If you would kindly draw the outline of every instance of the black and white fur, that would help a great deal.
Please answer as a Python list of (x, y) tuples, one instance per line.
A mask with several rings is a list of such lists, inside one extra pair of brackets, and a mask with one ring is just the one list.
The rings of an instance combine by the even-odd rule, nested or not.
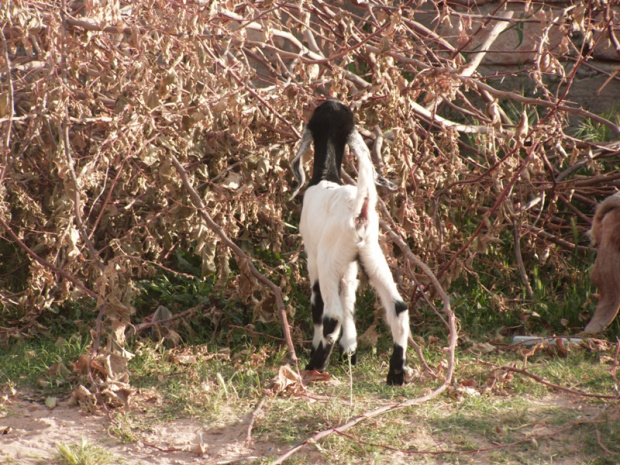
[[(300, 230), (307, 255), (309, 276), (312, 290), (311, 300), (314, 331), (311, 355), (307, 370), (324, 370), (333, 347), (341, 332), (340, 344), (343, 352), (354, 360), (357, 344), (357, 336), (354, 319), (356, 292), (358, 285), (358, 263), (362, 267), (379, 296), (386, 312), (386, 319), (392, 332), (394, 348), (390, 361), (387, 383), (391, 385), (403, 385), (406, 370), (405, 359), (409, 329), (408, 309), (400, 295), (378, 241), (379, 221), (376, 209), (377, 194), (375, 185), (388, 183), (375, 174), (368, 148), (356, 129), (352, 111), (340, 101), (328, 100), (316, 108), (304, 131), (298, 151), (291, 164), (299, 185), (292, 195), (295, 196), (304, 183), (305, 177), (301, 164), (303, 155), (314, 141), (314, 162), (313, 175), (304, 196), (300, 225)], [(358, 159), (358, 186), (343, 185), (339, 174), (346, 144)]]

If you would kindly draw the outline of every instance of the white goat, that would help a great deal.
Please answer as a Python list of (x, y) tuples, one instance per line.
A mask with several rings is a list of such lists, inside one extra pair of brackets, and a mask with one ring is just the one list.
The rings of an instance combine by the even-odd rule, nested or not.
[[(354, 363), (357, 344), (357, 337), (354, 318), (358, 268), (359, 262), (378, 294), (386, 312), (386, 318), (392, 333), (394, 348), (390, 361), (387, 383), (391, 385), (402, 385), (405, 377), (405, 359), (409, 329), (408, 309), (400, 295), (378, 241), (379, 221), (376, 209), (377, 194), (375, 184), (390, 184), (375, 173), (368, 148), (356, 129), (352, 111), (340, 101), (328, 100), (316, 108), (304, 131), (298, 151), (291, 164), (299, 185), (292, 195), (295, 196), (304, 183), (305, 177), (301, 164), (303, 155), (314, 140), (314, 162), (313, 175), (304, 196), (300, 225), (300, 230), (305, 247), (312, 293), (311, 299), (314, 334), (310, 359), (306, 370), (324, 370), (332, 349), (342, 330), (340, 344), (343, 351)], [(346, 144), (358, 159), (358, 186), (342, 185), (340, 170)]]

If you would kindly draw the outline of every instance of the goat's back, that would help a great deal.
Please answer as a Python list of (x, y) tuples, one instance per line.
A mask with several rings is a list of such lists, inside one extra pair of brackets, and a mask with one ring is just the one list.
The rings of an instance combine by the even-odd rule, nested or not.
[(302, 212), (300, 220), (300, 231), (307, 251), (317, 250), (321, 242), (337, 242), (346, 238), (352, 245), (356, 245), (359, 239), (356, 234), (355, 226), (353, 222), (353, 214), (357, 190), (355, 186), (343, 186), (327, 181), (321, 181), (318, 185), (312, 186), (305, 190)]

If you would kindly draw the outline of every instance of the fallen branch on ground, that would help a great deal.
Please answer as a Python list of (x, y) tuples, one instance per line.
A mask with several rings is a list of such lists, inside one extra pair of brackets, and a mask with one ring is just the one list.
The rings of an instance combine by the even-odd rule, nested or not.
[(556, 390), (584, 397), (613, 400), (620, 400), (620, 393), (615, 395), (595, 394), (585, 392), (572, 389), (546, 381), (541, 377), (529, 372), (526, 370), (505, 365), (499, 366), (488, 362), (480, 361), (482, 365), (490, 367), (495, 371), (506, 371), (523, 375), (528, 377), (543, 385)]

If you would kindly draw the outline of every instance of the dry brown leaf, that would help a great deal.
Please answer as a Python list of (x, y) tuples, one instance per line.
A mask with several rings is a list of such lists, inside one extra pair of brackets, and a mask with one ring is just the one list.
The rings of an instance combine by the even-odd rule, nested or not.
[(305, 389), (303, 385), (302, 378), (287, 365), (281, 366), (278, 373), (272, 380), (269, 388), (267, 388), (265, 392), (270, 395), (277, 396), (292, 396), (296, 397), (305, 395)]
[(320, 372), (316, 370), (303, 370), (302, 375), (304, 384), (310, 383), (321, 382), (331, 382), (335, 380), (326, 372)]
[(485, 354), (491, 353), (496, 351), (497, 349), (495, 345), (485, 342), (481, 343), (473, 343), (469, 350), (476, 353)]

